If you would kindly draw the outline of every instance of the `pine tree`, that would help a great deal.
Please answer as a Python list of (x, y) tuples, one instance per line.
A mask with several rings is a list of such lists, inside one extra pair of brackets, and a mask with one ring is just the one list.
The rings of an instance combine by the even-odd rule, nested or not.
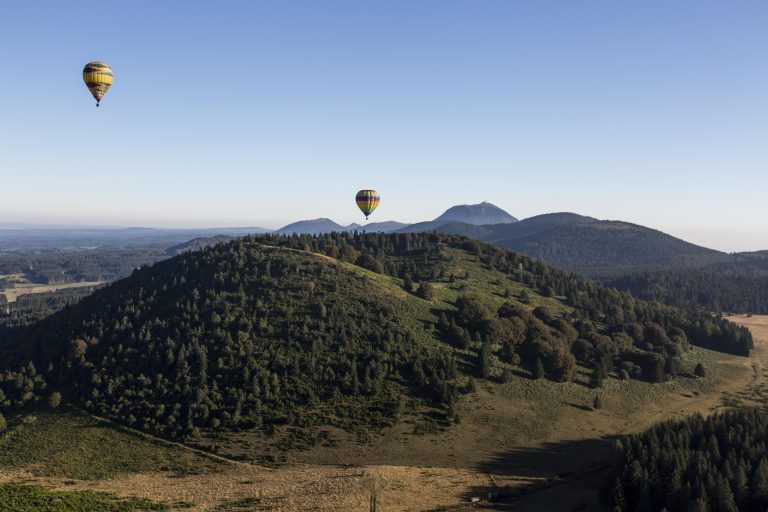
[(61, 403), (62, 398), (61, 393), (57, 392), (53, 392), (49, 397), (48, 404), (50, 407), (55, 408), (59, 407)]
[(694, 500), (689, 506), (687, 512), (710, 512), (710, 508), (707, 502), (705, 497), (699, 497)]
[(721, 476), (717, 477), (712, 497), (713, 504), (713, 508), (719, 512), (738, 512), (733, 493), (728, 481)]
[(613, 482), (609, 491), (609, 495), (608, 497), (610, 506), (611, 506), (613, 511), (623, 512), (626, 508), (626, 503), (622, 483), (620, 478), (616, 477)]
[(486, 341), (482, 344), (480, 356), (481, 370), (481, 374), (484, 379), (490, 378), (493, 366), (493, 356), (491, 343)]
[(768, 461), (764, 457), (756, 467), (750, 480), (750, 494), (753, 505), (757, 505), (758, 508), (765, 509), (768, 504)]
[(733, 491), (735, 499), (738, 505), (742, 507), (745, 505), (749, 497), (748, 481), (745, 470), (740, 462), (734, 473), (733, 482)]
[(598, 388), (602, 387), (604, 379), (604, 372), (603, 367), (599, 364), (597, 364), (594, 369), (590, 377), (590, 385), (594, 388)]

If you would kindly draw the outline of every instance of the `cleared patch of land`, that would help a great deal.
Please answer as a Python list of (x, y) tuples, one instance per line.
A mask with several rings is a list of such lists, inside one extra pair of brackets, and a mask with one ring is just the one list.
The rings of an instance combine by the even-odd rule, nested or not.
[(179, 477), (166, 473), (146, 473), (127, 475), (116, 479), (93, 481), (69, 481), (53, 478), (31, 478), (23, 472), (0, 473), (0, 482), (25, 480), (49, 487), (88, 490), (106, 491), (117, 495), (144, 498), (163, 503), (171, 504), (184, 501), (186, 510), (367, 510), (372, 492), (377, 489), (379, 509), (384, 510), (428, 510), (461, 502), (463, 494), (467, 488), (486, 486), (491, 482), (488, 476), (472, 470), (460, 470), (445, 468), (425, 468), (394, 466), (353, 466), (347, 467), (308, 465), (295, 465), (272, 471), (238, 463), (219, 473)]
[(749, 328), (756, 340), (762, 342), (764, 347), (768, 340), (768, 315), (734, 315), (726, 317), (731, 321)]
[[(464, 489), (488, 485), (489, 477), (472, 469), (371, 466), (290, 465), (274, 470), (247, 463), (205, 456), (183, 447), (120, 428), (72, 409), (59, 411), (41, 410), (27, 415), (10, 418), (8, 429), (0, 434), (0, 484), (18, 484), (42, 486), (43, 490), (26, 488), (17, 491), (43, 500), (49, 490), (106, 492), (119, 497), (146, 500), (175, 509), (192, 510), (361, 510), (368, 506), (371, 492), (377, 491), (381, 508), (393, 510), (422, 510), (459, 502)], [(52, 497), (89, 504), (81, 510), (113, 510), (103, 505), (112, 499), (100, 502), (91, 494), (66, 494)]]
[(23, 283), (28, 282), (25, 274), (21, 273), (16, 273), (12, 274), (0, 274), (0, 281), (5, 281), (14, 283), (19, 282)]
[(5, 296), (8, 303), (14, 303), (20, 296), (28, 294), (36, 294), (76, 288), (95, 287), (106, 283), (103, 281), (82, 281), (84, 282), (43, 285), (30, 283), (16, 283), (14, 287), (0, 291)]

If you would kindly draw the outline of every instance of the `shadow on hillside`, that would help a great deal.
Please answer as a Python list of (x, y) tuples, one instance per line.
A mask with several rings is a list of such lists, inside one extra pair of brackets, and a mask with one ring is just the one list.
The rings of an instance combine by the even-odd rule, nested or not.
[(511, 371), (513, 375), (518, 377), (523, 378), (530, 380), (535, 380), (532, 375), (531, 372), (524, 370), (518, 367), (513, 367)]
[[(592, 478), (595, 474), (605, 472), (615, 461), (612, 443), (615, 437), (602, 438), (554, 443), (546, 443), (536, 448), (514, 448), (495, 455), (476, 466), (477, 471), (488, 474), (488, 485), (469, 488), (462, 496), (467, 501), (474, 497), (495, 502), (498, 506), (535, 493), (571, 484), (576, 481)], [(597, 484), (595, 492), (600, 490)], [(513, 486), (511, 480), (517, 483)]]
[(585, 466), (594, 461), (604, 461), (612, 458), (614, 435), (599, 438), (570, 441), (545, 443), (538, 447), (513, 448), (494, 455), (476, 467), (480, 472), (533, 478), (552, 477), (565, 472), (572, 472)]
[(564, 401), (563, 404), (580, 410), (587, 411), (591, 411), (594, 409), (590, 407), (582, 404), (573, 403), (573, 402)]

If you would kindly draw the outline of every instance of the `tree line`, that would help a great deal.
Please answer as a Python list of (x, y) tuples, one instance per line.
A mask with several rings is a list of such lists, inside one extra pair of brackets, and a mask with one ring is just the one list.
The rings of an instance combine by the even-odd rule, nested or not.
[(677, 271), (633, 274), (610, 279), (604, 283), (608, 286), (627, 291), (644, 300), (655, 300), (683, 308), (719, 312), (768, 314), (768, 275), (750, 275), (726, 273), (722, 274), (704, 270), (690, 270), (688, 271)]
[[(91, 250), (81, 250), (72, 252), (6, 253), (0, 255), (0, 275), (23, 274), (31, 282), (38, 284), (58, 284), (85, 281), (110, 281), (127, 276), (137, 267), (155, 262), (164, 257), (164, 253), (158, 249), (138, 248), (137, 249)], [(0, 279), (0, 288), (13, 287), (10, 280)]]
[(607, 499), (613, 512), (716, 512), (765, 511), (768, 506), (768, 412), (760, 409), (735, 410), (706, 417), (696, 414), (683, 421), (664, 422), (641, 434), (623, 438), (617, 442), (618, 470), (606, 490)]

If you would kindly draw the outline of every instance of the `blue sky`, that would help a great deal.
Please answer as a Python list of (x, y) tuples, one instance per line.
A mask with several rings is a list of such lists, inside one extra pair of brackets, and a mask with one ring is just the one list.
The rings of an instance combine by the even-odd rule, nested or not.
[[(417, 221), (435, 217), (452, 204), (492, 201), (519, 218), (560, 210), (648, 225), (695, 242), (725, 250), (768, 249), (768, 3), (761, 1), (449, 1), (285, 1), (276, 2), (4, 2), (0, 7), (0, 169), (3, 189), (0, 222), (27, 222), (170, 226), (280, 225), (302, 218), (326, 216), (343, 223), (363, 220), (352, 199), (359, 188), (378, 188), (383, 202), (371, 220)], [(103, 60), (113, 67), (116, 82), (98, 110), (81, 81), (81, 69), (89, 60)]]

